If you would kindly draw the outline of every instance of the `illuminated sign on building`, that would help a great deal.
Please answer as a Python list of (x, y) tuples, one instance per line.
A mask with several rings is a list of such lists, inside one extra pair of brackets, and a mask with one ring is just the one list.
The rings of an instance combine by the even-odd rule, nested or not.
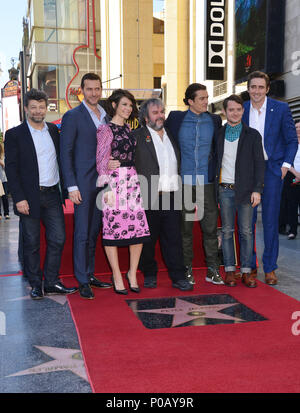
[(224, 71), (226, 63), (226, 54), (225, 31), (225, 8), (226, 4), (225, 0), (207, 0), (207, 53), (206, 78), (209, 80), (224, 80)]
[(82, 92), (80, 87), (78, 88), (73, 87), (69, 88), (69, 96), (75, 97), (73, 96), (77, 97), (77, 98), (81, 103), (84, 98), (84, 96)]
[(285, 0), (235, 0), (235, 6), (236, 36), (236, 69), (235, 78), (238, 83), (246, 80), (248, 74), (256, 70), (260, 70), (269, 74), (282, 72), (284, 40)]
[(19, 96), (20, 90), (18, 81), (12, 80), (8, 82), (1, 91), (2, 103), (2, 129), (3, 135), (9, 129), (16, 126), (20, 124), (20, 117)]
[(2, 98), (7, 97), (13, 96), (17, 96), (18, 94), (18, 87), (19, 89), (18, 81), (14, 80), (10, 81), (9, 81), (2, 90)]

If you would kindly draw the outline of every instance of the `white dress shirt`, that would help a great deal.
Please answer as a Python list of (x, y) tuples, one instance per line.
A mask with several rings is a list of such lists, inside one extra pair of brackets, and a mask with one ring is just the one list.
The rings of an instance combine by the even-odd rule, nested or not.
[(85, 101), (84, 99), (82, 102), (89, 113), (97, 129), (98, 129), (99, 125), (101, 125), (105, 123), (104, 117), (105, 119), (106, 113), (105, 111), (98, 103), (97, 108), (99, 111), (100, 115), (100, 119), (99, 119), (94, 111), (89, 107)]
[(39, 176), (39, 185), (42, 186), (48, 187), (56, 185), (59, 181), (59, 171), (56, 152), (54, 144), (49, 132), (47, 124), (45, 122), (42, 130), (36, 129), (30, 125), (28, 121), (27, 122), (28, 126), (33, 140), (36, 152), (38, 164)]
[(263, 149), (265, 161), (269, 159), (265, 150), (264, 142), (264, 138), (265, 120), (266, 116), (267, 98), (265, 98), (265, 100), (261, 108), (258, 110), (253, 107), (252, 103), (250, 103), (249, 125), (249, 126), (257, 130), (260, 134), (262, 138)]
[(163, 137), (162, 139), (156, 131), (148, 126), (149, 131), (151, 135), (156, 152), (157, 157), (159, 165), (159, 169), (160, 173), (158, 190), (166, 192), (177, 191), (179, 187), (178, 184), (178, 167), (177, 160), (174, 149), (166, 132), (163, 128)]
[(300, 144), (298, 144), (298, 150), (295, 157), (294, 162), (294, 169), (298, 172), (300, 172)]

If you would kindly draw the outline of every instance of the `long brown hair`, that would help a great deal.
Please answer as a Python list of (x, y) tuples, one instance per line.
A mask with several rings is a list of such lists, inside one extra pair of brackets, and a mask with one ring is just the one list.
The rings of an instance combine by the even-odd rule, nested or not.
[[(113, 117), (115, 115), (117, 107), (118, 107), (120, 100), (124, 97), (128, 98), (131, 101), (132, 105), (132, 112), (129, 118), (129, 120), (131, 120), (135, 119), (138, 115), (138, 110), (136, 105), (136, 101), (134, 97), (128, 90), (120, 89), (116, 89), (112, 94), (107, 100), (105, 105), (105, 109), (109, 116)], [(113, 108), (112, 104), (113, 102), (116, 104), (116, 108)]]

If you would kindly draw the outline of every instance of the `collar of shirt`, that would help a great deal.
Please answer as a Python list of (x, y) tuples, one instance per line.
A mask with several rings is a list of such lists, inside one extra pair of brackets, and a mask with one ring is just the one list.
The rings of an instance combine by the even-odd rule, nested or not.
[(195, 118), (196, 119), (203, 118), (201, 117), (206, 117), (208, 115), (209, 117), (208, 111), (204, 112), (202, 112), (198, 114), (194, 112), (190, 109), (188, 109), (188, 115)]
[(44, 124), (43, 129), (37, 129), (30, 125), (30, 124), (27, 119), (27, 124), (29, 129), (31, 133), (40, 132), (44, 132), (49, 130), (47, 123), (45, 121)]
[(163, 129), (163, 138), (161, 138), (157, 131), (156, 131), (150, 127), (148, 125), (147, 128), (148, 128), (153, 139), (157, 140), (159, 138), (160, 141), (164, 141), (165, 137), (167, 137), (167, 134), (164, 128)]
[(100, 113), (100, 120), (98, 119), (96, 114), (88, 105), (85, 101), (84, 99), (82, 102), (88, 111), (93, 120), (95, 116), (102, 125), (104, 119), (106, 115), (106, 113), (104, 109), (98, 104), (97, 107)]
[(150, 133), (152, 138), (156, 153), (159, 167), (159, 179), (158, 190), (166, 192), (174, 191), (178, 191), (178, 172), (177, 161), (174, 149), (170, 140), (164, 128), (163, 131), (163, 140), (160, 136), (153, 128), (148, 127)]
[(267, 98), (266, 96), (263, 104), (259, 110), (257, 110), (257, 109), (253, 107), (251, 100), (250, 103), (250, 109), (251, 111), (255, 111), (255, 110), (260, 113), (264, 112), (266, 111), (267, 103)]

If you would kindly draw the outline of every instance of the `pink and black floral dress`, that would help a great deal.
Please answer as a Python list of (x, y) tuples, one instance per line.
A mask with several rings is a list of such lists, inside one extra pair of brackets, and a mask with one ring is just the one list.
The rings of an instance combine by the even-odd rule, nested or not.
[[(122, 126), (111, 123), (104, 125), (100, 125), (97, 132), (97, 170), (99, 175), (98, 179), (97, 186), (103, 187), (108, 184), (104, 191), (102, 198), (103, 224), (103, 245), (108, 246), (123, 246), (147, 242), (150, 238), (150, 233), (145, 212), (142, 205), (142, 201), (140, 189), (140, 185), (134, 164), (134, 160), (136, 141), (131, 134), (131, 130), (127, 124)], [(108, 170), (108, 163), (110, 156), (120, 161), (121, 166), (114, 170)]]

